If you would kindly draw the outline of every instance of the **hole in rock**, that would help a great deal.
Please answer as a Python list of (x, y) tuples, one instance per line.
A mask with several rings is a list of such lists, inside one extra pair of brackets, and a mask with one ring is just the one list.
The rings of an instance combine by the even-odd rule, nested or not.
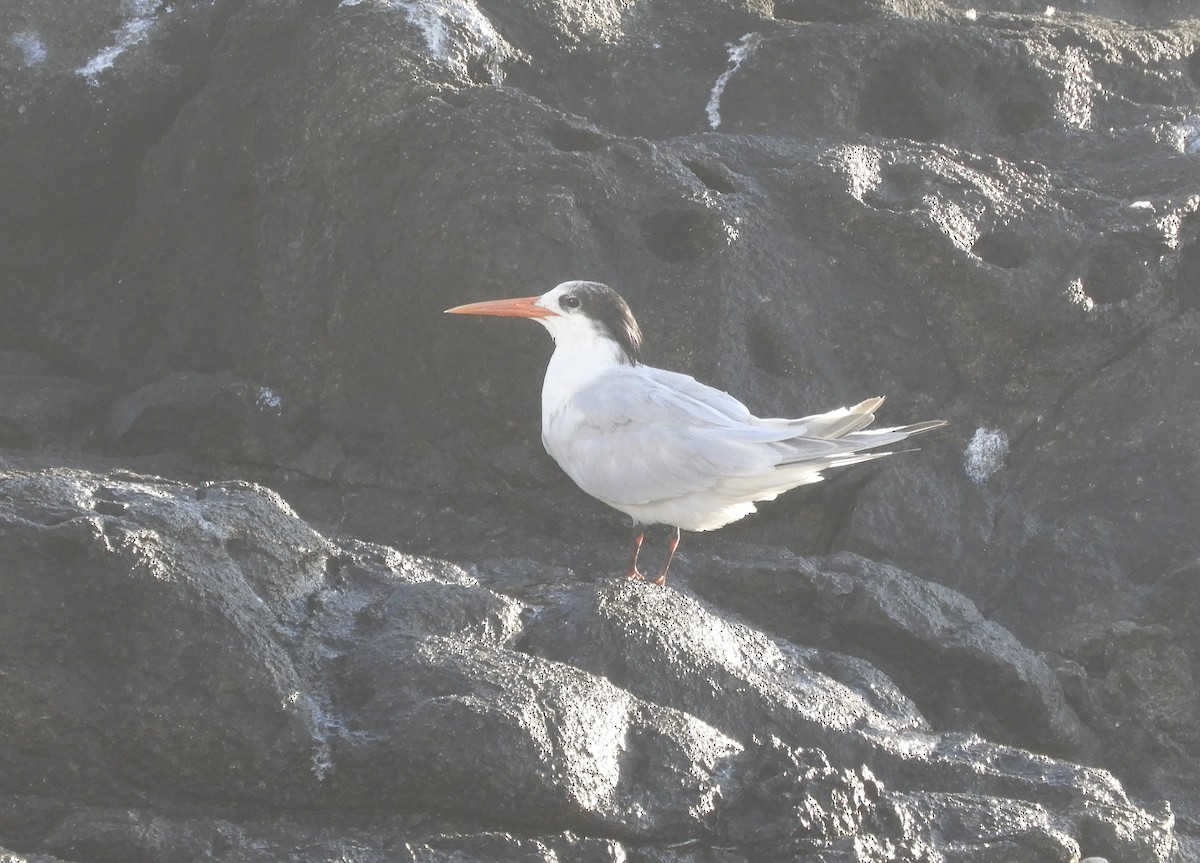
[(314, 591), (306, 596), (305, 603), (306, 615), (311, 618), (320, 613), (324, 607), (324, 602), (319, 592)]
[(500, 82), (501, 78), (495, 56), (489, 51), (481, 55), (469, 58), (466, 64), (467, 75), (473, 83), (482, 86), (495, 86)]
[(883, 167), (880, 182), (863, 195), (863, 202), (874, 208), (896, 212), (904, 212), (916, 207), (930, 184), (924, 168), (917, 164), (899, 163)]
[(709, 251), (722, 245), (724, 241), (724, 232), (721, 220), (716, 214), (695, 210), (668, 210), (646, 217), (641, 226), (644, 240), (648, 249), (656, 256), (668, 262), (682, 262), (696, 259)]
[(1200, 49), (1196, 49), (1187, 59), (1187, 68), (1190, 76), (1194, 83), (1200, 86)]
[(925, 168), (916, 164), (899, 163), (886, 167), (883, 173), (883, 184), (890, 194), (898, 198), (913, 199), (920, 197), (926, 190), (929, 184)]
[(997, 122), (999, 130), (1004, 134), (1012, 136), (1019, 135), (1045, 125), (1051, 117), (1050, 111), (1040, 103), (1031, 100), (1015, 99), (1009, 99), (1000, 103), (997, 107)]
[(1188, 310), (1200, 307), (1200, 239), (1185, 248), (1179, 259), (1173, 284), (1173, 291), (1180, 304), (1182, 310)]
[(588, 152), (602, 149), (608, 145), (608, 139), (598, 131), (584, 127), (567, 125), (552, 126), (546, 130), (546, 137), (555, 148), (561, 151), (580, 152)]
[(718, 168), (695, 160), (690, 160), (683, 162), (701, 182), (710, 190), (721, 193), (733, 193), (736, 188), (727, 172), (722, 166)]
[(325, 576), (328, 581), (340, 581), (342, 578), (342, 570), (352, 561), (348, 555), (332, 554), (326, 557), (325, 562)]
[(984, 261), (995, 266), (1007, 269), (1020, 267), (1028, 261), (1029, 251), (1026, 244), (1020, 239), (1008, 233), (994, 233), (980, 236), (972, 246), (972, 253)]
[(444, 102), (456, 108), (468, 108), (473, 102), (472, 97), (464, 91), (446, 88), (439, 91), (436, 96)]
[(1095, 251), (1088, 265), (1084, 278), (1084, 291), (1098, 304), (1117, 303), (1135, 296), (1147, 280), (1149, 268), (1148, 257), (1149, 253), (1144, 244), (1136, 239), (1125, 239), (1110, 236), (1103, 240), (1103, 245)]
[(901, 138), (923, 142), (935, 142), (942, 137), (942, 128), (932, 115), (918, 87), (902, 65), (880, 70), (870, 78), (861, 96), (859, 108), (859, 125), (864, 131), (886, 137)]
[(96, 512), (104, 515), (117, 516), (123, 515), (127, 512), (128, 506), (122, 502), (107, 500), (96, 500), (93, 504), (93, 508)]

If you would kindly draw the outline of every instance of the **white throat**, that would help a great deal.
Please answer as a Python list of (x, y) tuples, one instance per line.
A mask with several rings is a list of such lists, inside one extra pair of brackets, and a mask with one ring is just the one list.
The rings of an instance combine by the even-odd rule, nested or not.
[(554, 416), (561, 411), (571, 397), (607, 370), (617, 366), (628, 364), (629, 360), (619, 345), (592, 321), (581, 319), (547, 318), (539, 321), (549, 330), (555, 342), (555, 349), (548, 364), (542, 388), (542, 424), (544, 432)]

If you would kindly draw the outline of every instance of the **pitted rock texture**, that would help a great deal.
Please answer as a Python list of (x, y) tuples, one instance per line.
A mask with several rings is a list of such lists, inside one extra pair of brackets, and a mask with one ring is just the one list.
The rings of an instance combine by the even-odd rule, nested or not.
[[(2, 846), (33, 858), (255, 859), (403, 846), (415, 857), (684, 859), (730, 840), (742, 857), (1036, 859), (1199, 859), (1200, 759), (1196, 715), (1200, 457), (1194, 428), (1200, 402), (1200, 18), (1185, 0), (945, 3), (934, 0), (612, 0), (229, 0), (186, 2), (19, 0), (0, 7), (0, 342), (0, 455), (17, 542), (5, 639), (61, 660), (8, 675)], [(649, 336), (647, 360), (730, 390), (761, 415), (800, 415), (886, 394), (881, 424), (944, 417), (952, 424), (909, 452), (790, 494), (716, 535), (685, 536), (667, 598), (607, 585), (621, 565), (626, 527), (563, 477), (538, 444), (538, 380), (550, 345), (527, 323), (441, 318), (441, 310), (464, 301), (539, 293), (567, 278), (601, 279), (623, 292)], [(720, 653), (697, 626), (778, 661), (696, 678)], [(463, 758), (432, 774), (437, 716), (465, 728)], [(611, 730), (571, 705), (603, 702), (628, 747), (582, 775)], [(909, 764), (853, 723), (929, 742)], [(240, 557), (278, 534), (313, 558)], [(785, 789), (757, 827), (752, 776)], [(1034, 790), (1044, 778), (1076, 789), (1043, 806)], [(472, 735), (506, 739), (516, 774)], [(687, 621), (694, 638), (674, 639), (655, 616)], [(787, 790), (804, 775), (824, 783), (808, 800)], [(645, 782), (678, 786), (678, 796), (648, 801)], [(545, 813), (534, 817), (504, 791), (510, 783)], [(787, 831), (808, 810), (820, 836)], [(302, 826), (288, 820), (288, 806), (320, 813)], [(831, 692), (843, 712), (813, 718)], [(198, 663), (183, 679), (160, 659)], [(830, 794), (857, 803), (828, 816)]]
[[(285, 840), (313, 839), (305, 860), (358, 842), (383, 857), (387, 844), (424, 842), (431, 827), (417, 815), (470, 824), (504, 823), (541, 842), (569, 836), (572, 845), (649, 847), (653, 859), (689, 859), (678, 848), (719, 849), (730, 859), (933, 860), (965, 840), (960, 809), (983, 824), (971, 838), (985, 857), (1017, 850), (1032, 860), (1068, 859), (1082, 851), (1135, 861), (1170, 861), (1177, 847), (1169, 815), (1139, 808), (1109, 774), (959, 734), (938, 734), (886, 676), (861, 660), (787, 642), (725, 619), (684, 591), (606, 579), (558, 587), (534, 604), (494, 591), (459, 567), (353, 541), (336, 542), (311, 529), (273, 492), (243, 483), (193, 485), (61, 467), (0, 476), (0, 548), (5, 558), (3, 736), (21, 744), (5, 749), (0, 828), (18, 848), (73, 859), (182, 859), (200, 847), (210, 859), (271, 860)], [(270, 822), (297, 808), (315, 815), (291, 832)], [(521, 860), (520, 842), (494, 840)], [(552, 581), (553, 572), (535, 570), (531, 585)], [(265, 828), (271, 840), (248, 839)]]

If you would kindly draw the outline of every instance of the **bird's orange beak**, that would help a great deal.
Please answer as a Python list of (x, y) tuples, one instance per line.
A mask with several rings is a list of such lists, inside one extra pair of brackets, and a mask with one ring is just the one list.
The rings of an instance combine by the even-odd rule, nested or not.
[(487, 301), (463, 305), (448, 309), (443, 313), (452, 314), (469, 314), (534, 318), (554, 317), (556, 313), (544, 307), (535, 305), (538, 296), (528, 297)]

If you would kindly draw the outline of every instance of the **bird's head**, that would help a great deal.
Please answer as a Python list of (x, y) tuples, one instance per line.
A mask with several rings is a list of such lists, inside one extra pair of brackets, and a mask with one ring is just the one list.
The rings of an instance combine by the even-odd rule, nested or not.
[(637, 364), (640, 354), (642, 335), (628, 305), (616, 291), (601, 283), (586, 281), (568, 281), (539, 296), (481, 302), (450, 308), (445, 313), (524, 317), (531, 318), (545, 326), (558, 345), (581, 344), (600, 339), (615, 343), (629, 363)]

